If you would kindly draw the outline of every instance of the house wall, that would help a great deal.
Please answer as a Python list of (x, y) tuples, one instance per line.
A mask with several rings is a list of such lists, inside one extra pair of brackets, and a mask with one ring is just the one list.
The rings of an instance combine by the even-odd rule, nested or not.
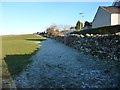
[(94, 28), (106, 26), (110, 26), (111, 24), (111, 14), (105, 10), (101, 7), (99, 7), (97, 12), (92, 23), (92, 28)]
[(120, 14), (111, 14), (111, 25), (118, 25), (119, 24), (120, 26)]

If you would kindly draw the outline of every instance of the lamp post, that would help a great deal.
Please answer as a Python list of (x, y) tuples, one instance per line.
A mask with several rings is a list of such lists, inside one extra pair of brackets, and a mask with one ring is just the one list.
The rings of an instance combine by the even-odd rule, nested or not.
[(79, 13), (81, 22), (82, 22), (82, 17), (84, 17), (83, 14), (85, 13)]

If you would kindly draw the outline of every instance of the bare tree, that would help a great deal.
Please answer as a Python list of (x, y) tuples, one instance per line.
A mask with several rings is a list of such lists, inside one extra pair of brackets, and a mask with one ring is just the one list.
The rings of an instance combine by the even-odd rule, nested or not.
[(46, 31), (49, 36), (56, 36), (59, 32), (59, 30), (58, 30), (56, 25), (52, 25), (48, 28), (47, 29)]

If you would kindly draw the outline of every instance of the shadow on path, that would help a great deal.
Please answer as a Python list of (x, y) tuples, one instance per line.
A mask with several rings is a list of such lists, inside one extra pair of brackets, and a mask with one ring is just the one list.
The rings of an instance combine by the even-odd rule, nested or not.
[[(32, 62), (32, 60), (30, 59), (32, 55), (34, 55), (35, 53), (34, 54), (24, 54), (24, 55), (8, 55), (5, 57), (5, 62), (6, 62), (10, 74), (13, 76), (13, 75), (18, 75), (22, 70), (26, 68), (26, 66)], [(4, 73), (3, 74), (4, 74)], [(3, 76), (4, 76), (4, 75)]]

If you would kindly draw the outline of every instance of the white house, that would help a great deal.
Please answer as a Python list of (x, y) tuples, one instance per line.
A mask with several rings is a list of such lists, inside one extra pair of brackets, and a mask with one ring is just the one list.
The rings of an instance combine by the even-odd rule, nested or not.
[(105, 26), (120, 25), (120, 0), (117, 0), (117, 2), (114, 2), (112, 6), (101, 6), (99, 7), (95, 16), (92, 23), (92, 28), (102, 27)]

